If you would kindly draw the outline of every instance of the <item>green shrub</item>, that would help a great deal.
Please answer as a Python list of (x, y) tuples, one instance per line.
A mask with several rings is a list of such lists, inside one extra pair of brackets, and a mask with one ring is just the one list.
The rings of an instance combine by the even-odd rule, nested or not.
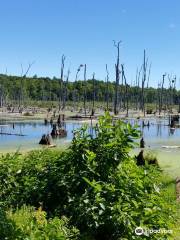
[[(69, 170), (66, 179), (67, 193), (69, 197), (69, 202), (66, 207), (67, 215), (71, 217), (72, 223), (77, 225), (81, 232), (87, 232), (98, 240), (103, 239), (138, 239), (134, 232), (135, 228), (139, 226), (150, 229), (168, 228), (173, 218), (173, 206), (167, 203), (163, 196), (163, 188), (159, 183), (161, 173), (157, 167), (151, 166), (138, 167), (134, 159), (129, 156), (129, 152), (134, 145), (133, 139), (140, 136), (136, 129), (120, 121), (113, 122), (109, 114), (104, 117), (100, 118), (98, 126), (95, 128), (96, 136), (92, 138), (85, 127), (76, 132), (75, 136), (72, 142), (71, 151), (67, 156), (69, 166), (71, 166), (71, 170)], [(155, 234), (151, 239), (159, 239), (163, 235), (164, 239), (169, 239), (167, 234)], [(146, 235), (141, 238), (147, 238)]]
[[(14, 231), (12, 235), (13, 239), (13, 240), (18, 239), (22, 239), (22, 240), (26, 239), (33, 240), (63, 240), (78, 239), (78, 237), (79, 233), (77, 229), (73, 227), (70, 228), (68, 225), (68, 219), (64, 217), (60, 219), (56, 217), (52, 219), (47, 219), (46, 216), (46, 212), (42, 210), (41, 206), (38, 210), (36, 210), (32, 207), (28, 207), (24, 206), (23, 207), (19, 209), (14, 212), (11, 209), (7, 214), (7, 218), (14, 222)], [(11, 235), (10, 234), (9, 233), (7, 239), (12, 239), (8, 237)]]
[(0, 239), (5, 240), (3, 239), (14, 240), (14, 237), (13, 239), (15, 225), (13, 221), (7, 218), (6, 213), (3, 207), (1, 205), (0, 210)]

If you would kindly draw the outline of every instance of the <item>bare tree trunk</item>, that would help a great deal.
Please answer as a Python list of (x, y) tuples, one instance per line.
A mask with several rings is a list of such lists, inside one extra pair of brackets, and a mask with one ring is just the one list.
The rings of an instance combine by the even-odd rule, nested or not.
[(59, 93), (59, 111), (60, 111), (62, 106), (60, 105), (62, 105), (63, 97), (63, 79), (64, 69), (65, 57), (66, 56), (62, 55), (61, 60), (61, 75), (59, 81), (59, 88), (60, 86)]
[(92, 102), (93, 100), (92, 105), (92, 111), (91, 115), (94, 116), (95, 110), (95, 73), (93, 73), (92, 82), (93, 80), (93, 95)]
[(63, 93), (63, 109), (65, 109), (67, 101), (68, 101), (68, 86), (70, 71), (70, 69), (68, 69), (65, 83), (64, 82)]
[(164, 86), (164, 82), (166, 74), (163, 74), (163, 78), (161, 86), (160, 100), (160, 106), (158, 107), (160, 107), (159, 111), (159, 115), (160, 115), (162, 110), (163, 104), (163, 98)]
[(34, 61), (31, 63), (29, 63), (27, 69), (25, 73), (24, 72), (22, 64), (21, 65), (21, 83), (19, 97), (19, 109), (24, 103), (24, 85), (25, 79), (32, 66), (35, 62)]
[(125, 105), (126, 113), (127, 118), (129, 114), (129, 98), (128, 94), (129, 96), (128, 91), (128, 86), (126, 78), (124, 71), (124, 66), (125, 65), (121, 64), (122, 74), (122, 78), (124, 79), (125, 87), (125, 94), (124, 98), (126, 106)]
[(117, 115), (118, 113), (118, 94), (119, 80), (119, 76), (120, 72), (119, 67), (119, 49), (121, 41), (120, 40), (117, 44), (114, 40), (114, 45), (117, 49), (117, 60), (115, 66), (116, 79), (115, 84), (115, 92), (114, 107), (114, 114)]
[(146, 74), (147, 66), (146, 53), (144, 49), (143, 65), (143, 75), (142, 80), (141, 95), (141, 109), (145, 116), (145, 99), (144, 88), (146, 80)]
[[(77, 86), (74, 85), (73, 97), (74, 103), (76, 103), (78, 105), (78, 94), (76, 89), (74, 88)], [(75, 78), (75, 84), (77, 81), (78, 75), (80, 71), (83, 66), (84, 65), (80, 64), (77, 70)], [(78, 106), (76, 107), (78, 108)]]
[(84, 113), (86, 117), (86, 98), (87, 100), (86, 91), (87, 91), (86, 88), (87, 87), (86, 84), (86, 63), (84, 66), (84, 87), (83, 91), (84, 89), (83, 93), (84, 97), (83, 98), (84, 102), (83, 100), (84, 104)]
[(106, 75), (107, 73), (106, 78), (106, 106), (108, 112), (109, 109), (109, 74), (107, 66), (107, 63), (106, 65)]

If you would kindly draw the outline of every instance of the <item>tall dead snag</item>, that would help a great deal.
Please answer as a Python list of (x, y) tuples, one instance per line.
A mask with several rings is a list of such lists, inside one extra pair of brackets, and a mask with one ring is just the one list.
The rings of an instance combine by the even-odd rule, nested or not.
[(126, 77), (124, 71), (124, 66), (122, 63), (121, 66), (122, 72), (121, 70), (122, 74), (122, 79), (124, 80), (125, 86), (125, 93), (124, 98), (126, 113), (127, 118), (129, 114), (129, 98), (128, 94), (129, 96), (128, 91), (128, 87), (129, 87), (127, 83)]
[(172, 76), (168, 75), (169, 83), (169, 102), (168, 106), (170, 111), (172, 112), (172, 110), (174, 102), (174, 95), (176, 87), (176, 77), (175, 75), (173, 79)]
[(106, 65), (106, 108), (108, 112), (109, 106), (109, 74), (107, 64)]
[(118, 113), (118, 94), (119, 78), (120, 73), (119, 66), (119, 50), (121, 41), (117, 42), (117, 44), (114, 40), (114, 46), (117, 50), (117, 58), (115, 66), (115, 72), (116, 76), (115, 87), (115, 92), (114, 107), (114, 114), (117, 115)]
[(146, 51), (144, 50), (143, 65), (143, 74), (142, 79), (141, 94), (141, 109), (145, 116), (145, 93), (144, 89), (145, 89), (146, 76), (147, 66), (148, 60), (146, 58)]
[[(160, 108), (161, 110), (161, 83), (158, 83), (157, 94), (157, 98), (156, 111), (159, 110), (159, 116), (161, 112)], [(158, 110), (157, 108), (158, 105)]]
[(139, 106), (139, 90), (140, 76), (142, 67), (141, 65), (140, 71), (137, 67), (136, 73), (136, 77), (135, 90), (135, 109), (138, 110)]
[(121, 82), (122, 80), (119, 92), (120, 94), (119, 98), (120, 104), (119, 105), (121, 110), (122, 106), (125, 110), (125, 94), (124, 81), (124, 77), (122, 73), (121, 78)]
[(20, 80), (21, 78), (20, 84), (21, 84), (20, 88), (19, 101), (19, 109), (24, 103), (24, 91), (25, 79), (32, 66), (35, 62), (34, 60), (32, 63), (29, 63), (27, 68), (25, 72), (24, 71), (22, 64), (21, 65), (21, 76)]
[(61, 58), (61, 75), (59, 81), (59, 112), (61, 110), (63, 99), (63, 78), (64, 70), (65, 58), (64, 53)]
[(175, 103), (175, 99), (176, 85), (176, 76), (175, 74), (173, 81), (173, 106)]
[(95, 110), (95, 73), (93, 73), (92, 80), (93, 85), (93, 89), (92, 102), (92, 111), (91, 115), (94, 116)]
[(163, 74), (163, 77), (161, 85), (161, 90), (159, 98), (160, 98), (159, 101), (159, 114), (160, 116), (163, 106), (163, 99), (164, 85), (165, 78), (166, 74)]
[(84, 109), (84, 113), (86, 117), (86, 101), (87, 97), (86, 94), (87, 90), (86, 87), (87, 89), (86, 82), (86, 63), (84, 66), (84, 82), (83, 95), (84, 95), (83, 97)]
[(66, 106), (66, 102), (68, 101), (68, 86), (70, 71), (70, 69), (68, 69), (66, 77), (66, 81), (65, 81), (63, 89), (63, 108), (64, 110)]
[(80, 64), (76, 72), (75, 81), (73, 93), (73, 100), (75, 104), (76, 102), (78, 106), (78, 92), (76, 88), (76, 84), (78, 77), (78, 75), (80, 71), (83, 66), (83, 64)]
[(141, 74), (143, 66), (142, 64), (141, 67), (138, 73), (137, 84), (137, 106), (140, 111), (141, 108), (141, 95), (140, 80)]
[(149, 70), (148, 71), (147, 78), (147, 84), (145, 90), (147, 91), (144, 91), (144, 117), (146, 113), (147, 112), (145, 108), (146, 103), (148, 103), (148, 96), (149, 84), (151, 71), (151, 67), (152, 63), (150, 63), (149, 68), (148, 70), (148, 67), (148, 60), (147, 58), (146, 65), (146, 71)]

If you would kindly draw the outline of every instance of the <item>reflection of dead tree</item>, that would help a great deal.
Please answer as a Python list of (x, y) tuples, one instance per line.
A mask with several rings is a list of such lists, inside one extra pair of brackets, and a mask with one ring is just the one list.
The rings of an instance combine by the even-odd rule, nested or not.
[(119, 67), (119, 49), (121, 41), (117, 42), (117, 44), (114, 40), (114, 47), (118, 48), (117, 49), (117, 58), (115, 66), (116, 79), (115, 84), (115, 92), (114, 107), (114, 114), (117, 115), (118, 113), (118, 95), (119, 79), (120, 72)]

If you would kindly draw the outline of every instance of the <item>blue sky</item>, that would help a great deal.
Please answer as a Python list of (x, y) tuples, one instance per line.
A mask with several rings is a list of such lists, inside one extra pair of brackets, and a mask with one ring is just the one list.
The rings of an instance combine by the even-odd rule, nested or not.
[[(114, 67), (116, 55), (116, 51), (113, 45), (113, 40), (122, 40), (120, 52), (120, 62), (124, 64), (128, 82), (131, 83), (135, 78), (136, 68), (142, 64), (143, 54), (143, 50), (145, 47), (150, 62), (152, 62), (151, 80), (150, 81), (151, 85), (156, 86), (158, 81), (162, 78), (162, 74), (166, 72), (173, 75), (176, 74), (179, 83), (180, 71), (180, 0), (68, 0), (2, 0), (0, 3), (0, 30), (1, 34), (0, 43), (0, 72), (5, 73), (7, 67), (8, 74), (15, 75), (21, 75), (21, 63), (25, 70), (29, 62), (36, 61), (28, 75), (49, 76), (60, 76), (60, 62), (62, 53), (66, 55), (65, 72), (69, 66), (71, 70), (70, 80), (74, 80), (76, 70), (80, 64), (87, 63), (87, 74), (90, 79), (94, 71), (97, 79), (105, 79), (105, 64), (108, 64), (111, 79), (114, 80)], [(82, 78), (82, 72), (79, 77)]]

